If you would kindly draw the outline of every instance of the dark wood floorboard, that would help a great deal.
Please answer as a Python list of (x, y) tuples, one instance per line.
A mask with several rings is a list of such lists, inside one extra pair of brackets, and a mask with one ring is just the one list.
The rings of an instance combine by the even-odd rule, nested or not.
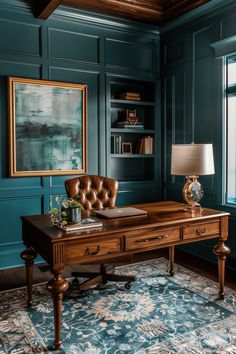
[[(175, 263), (181, 265), (197, 273), (215, 281), (218, 281), (218, 270), (217, 265), (198, 258), (176, 249)], [(0, 291), (21, 287), (26, 285), (25, 274), (25, 267), (18, 267), (16, 268), (8, 269), (0, 271)], [(145, 252), (133, 255), (133, 256), (126, 259), (117, 259), (116, 265), (139, 262), (160, 257), (168, 257), (168, 249), (162, 249), (154, 252)], [(52, 274), (49, 270), (47, 265), (42, 263), (39, 265), (34, 265), (34, 269), (33, 280), (34, 284), (45, 282), (52, 278)], [(64, 277), (70, 277), (70, 272), (76, 270), (83, 271), (96, 271), (99, 266), (97, 265), (83, 265), (76, 267), (65, 267)], [(236, 290), (236, 272), (228, 270), (226, 272), (226, 278), (225, 285)]]

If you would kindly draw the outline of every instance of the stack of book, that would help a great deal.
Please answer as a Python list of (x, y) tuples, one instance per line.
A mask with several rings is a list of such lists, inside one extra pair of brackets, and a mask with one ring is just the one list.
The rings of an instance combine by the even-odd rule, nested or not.
[(153, 154), (153, 137), (149, 136), (147, 136), (139, 138), (136, 147), (135, 152), (139, 154)]
[(88, 218), (87, 219), (83, 219), (80, 223), (70, 224), (63, 226), (56, 226), (66, 232), (71, 232), (79, 230), (84, 231), (82, 230), (93, 228), (100, 228), (104, 225), (103, 224), (100, 220)]
[(140, 129), (144, 129), (144, 127), (142, 123), (138, 120), (137, 121), (137, 117), (136, 116), (135, 124), (130, 122), (130, 117), (129, 120), (119, 121), (117, 123), (117, 127), (120, 128), (127, 128)]
[(136, 116), (132, 116), (134, 117), (127, 117), (127, 122), (128, 120), (129, 124), (133, 125), (140, 124), (141, 123), (138, 117)]
[[(143, 129), (144, 127), (141, 121), (136, 115), (136, 111), (129, 111), (129, 115), (127, 114), (125, 115), (127, 116), (122, 119), (124, 120), (118, 120), (117, 125), (118, 128), (139, 128)], [(132, 116), (131, 114), (132, 112)]]
[(137, 100), (137, 101), (141, 100), (141, 98), (140, 93), (132, 92), (125, 92), (120, 94), (120, 99), (129, 100)]

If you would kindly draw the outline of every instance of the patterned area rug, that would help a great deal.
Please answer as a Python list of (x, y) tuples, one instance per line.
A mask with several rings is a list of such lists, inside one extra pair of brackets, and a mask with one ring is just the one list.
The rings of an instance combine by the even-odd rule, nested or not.
[[(122, 267), (116, 269), (117, 273), (128, 273), (135, 274), (138, 278), (130, 290), (126, 290), (123, 284), (109, 283), (105, 288), (92, 290), (83, 298), (63, 299), (63, 317), (61, 333), (64, 347), (56, 353), (76, 354), (80, 353), (93, 354), (165, 354), (169, 353), (194, 354), (200, 353), (231, 354), (236, 353), (236, 292), (226, 288), (226, 299), (222, 301), (218, 300), (218, 284), (176, 265), (174, 278), (167, 275), (167, 262), (164, 258)], [(49, 294), (45, 289), (45, 285), (36, 285), (33, 290), (33, 307), (29, 310), (26, 306), (26, 288), (1, 293), (0, 310), (0, 353), (55, 353), (52, 348), (54, 337), (52, 302)]]

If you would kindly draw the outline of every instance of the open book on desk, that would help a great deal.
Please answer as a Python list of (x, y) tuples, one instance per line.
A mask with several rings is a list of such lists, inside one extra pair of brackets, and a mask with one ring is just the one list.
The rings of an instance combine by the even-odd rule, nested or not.
[(82, 219), (80, 223), (73, 224), (69, 224), (64, 226), (58, 226), (60, 229), (66, 232), (70, 232), (79, 230), (83, 230), (91, 228), (98, 228), (103, 226), (103, 222), (95, 219), (89, 218), (85, 218), (87, 219)]

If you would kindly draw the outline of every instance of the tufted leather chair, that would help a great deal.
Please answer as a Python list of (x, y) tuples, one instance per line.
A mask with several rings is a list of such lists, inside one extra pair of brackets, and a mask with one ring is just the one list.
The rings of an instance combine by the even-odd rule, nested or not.
[(80, 202), (84, 207), (85, 210), (102, 209), (115, 207), (116, 200), (118, 188), (118, 181), (110, 178), (100, 176), (92, 175), (88, 175), (66, 180), (65, 182), (65, 186), (68, 197), (78, 197)]
[[(79, 202), (83, 205), (85, 211), (89, 211), (107, 208), (111, 208), (115, 207), (118, 188), (118, 182), (117, 180), (101, 176), (93, 175), (86, 175), (71, 179), (65, 181), (65, 187), (68, 197), (75, 197), (79, 198)], [(96, 284), (105, 284), (108, 280), (115, 281), (126, 281), (125, 287), (130, 289), (131, 282), (135, 280), (135, 276), (129, 275), (122, 275), (107, 273), (106, 267), (103, 263), (100, 267), (100, 272), (96, 273), (84, 272), (72, 272), (72, 274), (75, 278), (73, 283), (80, 292)], [(78, 277), (84, 277), (89, 279), (81, 283), (80, 283)]]

